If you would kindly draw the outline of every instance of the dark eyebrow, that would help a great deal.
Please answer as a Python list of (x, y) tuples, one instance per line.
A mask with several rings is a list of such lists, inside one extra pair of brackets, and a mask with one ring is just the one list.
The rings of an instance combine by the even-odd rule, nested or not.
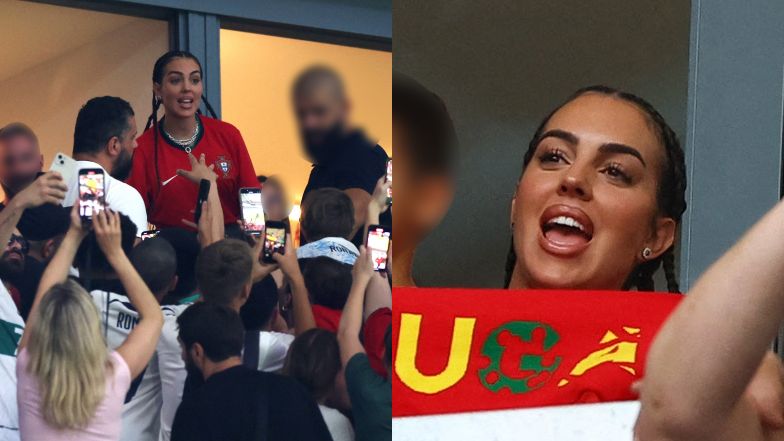
[(575, 135), (573, 133), (558, 129), (552, 129), (545, 132), (540, 136), (537, 143), (548, 137), (554, 137), (565, 141), (570, 144), (575, 145), (579, 143), (579, 138)]
[(605, 153), (626, 154), (631, 155), (635, 157), (641, 162), (644, 167), (647, 167), (647, 165), (643, 158), (641, 154), (637, 149), (627, 145), (618, 143), (604, 143), (599, 149), (600, 153)]
[[(648, 167), (646, 163), (638, 149), (621, 143), (605, 143), (599, 148), (599, 152), (605, 154), (609, 153), (618, 154), (626, 154), (634, 156), (641, 162), (644, 167)], [(539, 138), (538, 142), (539, 142), (548, 137), (552, 137), (560, 139), (572, 145), (576, 145), (579, 143), (579, 139), (574, 133), (559, 129), (552, 129), (542, 134)]]
[[(166, 75), (175, 74), (176, 74), (184, 76), (184, 75), (182, 72), (178, 71), (170, 71), (166, 73), (168, 74)], [(199, 70), (195, 70), (190, 73), (190, 75), (197, 73), (201, 74), (201, 71)]]

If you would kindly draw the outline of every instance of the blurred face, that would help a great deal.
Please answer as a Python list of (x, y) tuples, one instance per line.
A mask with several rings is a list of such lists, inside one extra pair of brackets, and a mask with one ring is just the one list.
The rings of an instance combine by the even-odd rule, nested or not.
[(413, 248), (432, 230), (439, 224), (446, 213), (453, 198), (454, 186), (451, 175), (446, 174), (426, 173), (416, 172), (409, 153), (412, 148), (408, 143), (408, 133), (404, 124), (393, 122), (394, 156), (394, 203), (395, 215), (393, 219), (393, 227), (396, 232), (396, 244), (398, 251)]
[(267, 181), (263, 187), (262, 194), (264, 210), (268, 220), (282, 221), (288, 216), (287, 209), (287, 205), (281, 188), (277, 185)]
[(43, 158), (40, 152), (39, 147), (35, 141), (26, 136), (19, 135), (0, 142), (0, 183), (9, 191), (14, 194), (20, 191), (34, 180), (38, 172), (42, 171), (43, 163)]
[(348, 105), (345, 99), (331, 86), (326, 83), (303, 92), (296, 96), (294, 104), (298, 123), (307, 150), (312, 159), (318, 160), (321, 148), (340, 134), (345, 126), (348, 112)]
[(547, 124), (535, 152), (518, 185), (512, 209), (512, 220), (514, 227), (514, 244), (518, 259), (511, 288), (620, 289), (635, 266), (643, 262), (642, 250), (649, 246), (653, 252), (651, 259), (663, 253), (672, 244), (675, 228), (674, 220), (657, 215), (657, 187), (664, 156), (663, 148), (645, 115), (634, 105), (615, 98), (594, 94), (586, 94), (572, 101), (556, 112)]
[(202, 74), (198, 64), (190, 58), (174, 58), (165, 67), (161, 84), (154, 84), (154, 93), (162, 99), (166, 115), (182, 119), (194, 117), (199, 106), (203, 91)]
[(138, 132), (134, 117), (129, 117), (128, 124), (128, 128), (118, 140), (118, 153), (114, 160), (111, 175), (116, 179), (124, 181), (130, 174), (132, 163), (132, 158), (133, 152), (137, 145), (136, 139)]
[(20, 273), (24, 270), (25, 258), (27, 252), (29, 248), (28, 242), (23, 238), (18, 230), (15, 230), (6, 246), (0, 259), (0, 275), (7, 277), (11, 275)]

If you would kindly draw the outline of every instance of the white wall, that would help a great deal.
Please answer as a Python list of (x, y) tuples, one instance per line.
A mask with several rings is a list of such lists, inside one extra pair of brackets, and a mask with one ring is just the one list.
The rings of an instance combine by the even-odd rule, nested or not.
[[(168, 49), (168, 26), (166, 22), (146, 19), (135, 19), (128, 24), (113, 30), (82, 46), (59, 55), (0, 82), (0, 126), (18, 120), (29, 125), (37, 133), (45, 158), (46, 169), (56, 151), (62, 151), (70, 155), (72, 151), (74, 125), (79, 108), (90, 98), (105, 95), (118, 96), (130, 102), (135, 111), (140, 133), (151, 109), (151, 75), (154, 61)], [(2, 60), (5, 64), (14, 60)], [(102, 14), (96, 14), (99, 20)], [(33, 26), (34, 17), (30, 17)]]

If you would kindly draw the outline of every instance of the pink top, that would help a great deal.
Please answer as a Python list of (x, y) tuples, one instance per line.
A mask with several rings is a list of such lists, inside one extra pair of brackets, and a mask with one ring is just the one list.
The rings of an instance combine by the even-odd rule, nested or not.
[(110, 360), (113, 366), (111, 374), (107, 379), (105, 396), (102, 402), (98, 405), (95, 415), (86, 428), (77, 431), (69, 430), (64, 431), (55, 429), (49, 426), (44, 420), (40, 410), (41, 400), (37, 379), (27, 371), (30, 356), (24, 348), (18, 354), (16, 370), (17, 376), (17, 396), (19, 412), (19, 427), (22, 441), (76, 440), (85, 441), (115, 441), (119, 440), (121, 429), (121, 416), (124, 399), (130, 385), (130, 372), (127, 364), (117, 351), (110, 354)]

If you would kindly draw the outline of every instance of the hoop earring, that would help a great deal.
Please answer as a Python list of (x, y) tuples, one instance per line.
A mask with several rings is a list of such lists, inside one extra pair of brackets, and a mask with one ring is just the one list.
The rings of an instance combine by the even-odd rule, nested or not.
[(641, 254), (642, 254), (643, 259), (647, 260), (651, 257), (652, 253), (652, 252), (651, 248), (647, 247), (645, 248), (644, 248)]

